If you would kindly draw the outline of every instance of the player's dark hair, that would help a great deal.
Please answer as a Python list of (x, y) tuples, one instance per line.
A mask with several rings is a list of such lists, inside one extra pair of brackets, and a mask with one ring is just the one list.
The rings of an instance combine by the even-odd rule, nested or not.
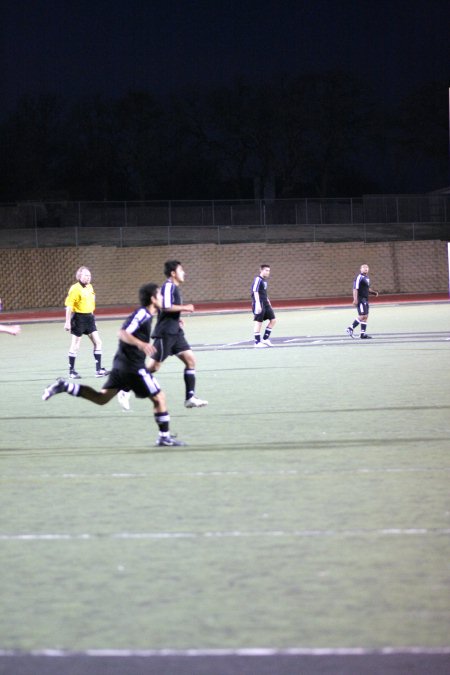
[(167, 278), (170, 277), (172, 272), (175, 272), (178, 266), (181, 265), (180, 261), (176, 260), (169, 260), (165, 262), (164, 267), (164, 274)]
[(260, 267), (261, 270), (265, 268), (269, 268), (270, 270), (270, 265), (268, 264), (261, 264)]
[(146, 307), (151, 304), (152, 300), (156, 295), (159, 287), (156, 283), (149, 283), (142, 286), (139, 290), (139, 300), (142, 307)]

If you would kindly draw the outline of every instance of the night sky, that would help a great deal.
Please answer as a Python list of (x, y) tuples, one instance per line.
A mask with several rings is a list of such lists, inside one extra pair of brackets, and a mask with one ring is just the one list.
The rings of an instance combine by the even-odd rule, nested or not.
[(6, 0), (1, 13), (1, 96), (3, 112), (12, 110), (23, 95), (51, 92), (73, 99), (97, 94), (118, 97), (131, 90), (143, 89), (158, 94), (178, 93), (193, 85), (230, 85), (240, 75), (256, 83), (280, 74), (294, 75), (337, 68), (363, 77), (373, 85), (378, 96), (393, 102), (419, 85), (434, 80), (448, 81), (450, 70), (450, 2), (445, 0), (88, 0)]

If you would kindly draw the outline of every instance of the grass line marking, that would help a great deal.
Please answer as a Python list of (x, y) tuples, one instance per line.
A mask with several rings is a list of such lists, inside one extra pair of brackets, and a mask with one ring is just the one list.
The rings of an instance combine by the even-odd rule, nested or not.
[(121, 479), (146, 479), (163, 476), (168, 477), (204, 478), (215, 477), (239, 477), (314, 476), (330, 475), (335, 476), (365, 474), (385, 474), (450, 473), (450, 467), (393, 467), (342, 469), (337, 469), (332, 471), (304, 470), (273, 470), (269, 471), (257, 470), (237, 470), (189, 471), (185, 472), (177, 471), (172, 472), (166, 471), (156, 471), (141, 473), (71, 473), (53, 474), (49, 473), (35, 474), (21, 474), (17, 475), (11, 474), (0, 475), (0, 481), (10, 482), (12, 480), (18, 480), (22, 481), (55, 479), (70, 480)]
[(384, 528), (375, 530), (364, 529), (342, 530), (279, 530), (241, 531), (237, 530), (227, 531), (183, 532), (123, 532), (106, 534), (90, 533), (71, 534), (67, 533), (42, 533), (0, 534), (0, 541), (88, 541), (92, 541), (105, 539), (116, 540), (155, 540), (192, 539), (261, 538), (335, 538), (401, 536), (443, 536), (450, 535), (450, 528)]
[(60, 658), (78, 656), (123, 658), (136, 657), (198, 657), (209, 656), (213, 657), (230, 656), (246, 656), (250, 657), (273, 656), (338, 656), (399, 655), (443, 655), (450, 654), (450, 647), (446, 646), (438, 647), (411, 646), (405, 647), (395, 647), (387, 646), (382, 648), (360, 647), (348, 648), (344, 647), (330, 648), (326, 647), (318, 648), (299, 647), (281, 648), (253, 647), (245, 648), (208, 648), (174, 649), (170, 648), (154, 649), (91, 649), (84, 651), (67, 651), (59, 649), (47, 649), (33, 650), (29, 652), (22, 652), (18, 650), (8, 650), (0, 649), (0, 657), (27, 655)]

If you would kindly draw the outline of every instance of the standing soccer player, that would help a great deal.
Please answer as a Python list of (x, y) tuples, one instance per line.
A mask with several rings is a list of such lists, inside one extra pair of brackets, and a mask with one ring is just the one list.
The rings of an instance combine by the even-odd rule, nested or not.
[[(267, 293), (268, 280), (271, 269), (269, 264), (262, 264), (260, 267), (260, 273), (254, 278), (251, 291), (252, 305), (252, 309), (254, 317), (254, 348), (272, 347), (273, 345), (270, 339), (272, 329), (277, 321)], [(261, 329), (264, 321), (269, 321), (264, 331), (262, 342), (261, 339)]]
[(164, 273), (166, 280), (161, 287), (162, 301), (162, 307), (153, 333), (155, 352), (152, 356), (148, 369), (153, 373), (159, 370), (164, 360), (171, 355), (177, 356), (184, 364), (185, 400), (184, 404), (186, 408), (198, 408), (208, 405), (208, 401), (200, 399), (195, 395), (196, 379), (196, 360), (193, 352), (184, 334), (184, 323), (181, 317), (181, 312), (193, 313), (194, 309), (193, 304), (183, 304), (179, 286), (185, 281), (185, 272), (179, 260), (167, 260), (164, 266)]
[(370, 280), (368, 276), (369, 272), (369, 267), (366, 263), (360, 266), (360, 271), (355, 278), (353, 284), (353, 305), (357, 307), (358, 315), (351, 326), (347, 327), (346, 331), (350, 337), (354, 338), (354, 330), (360, 325), (361, 332), (360, 339), (371, 339), (371, 336), (367, 335), (366, 331), (369, 311), (369, 295), (373, 295), (378, 296), (378, 291), (370, 287)]
[(170, 417), (167, 409), (165, 397), (156, 380), (145, 367), (145, 359), (154, 353), (155, 349), (150, 343), (152, 318), (161, 306), (161, 293), (158, 284), (149, 283), (140, 288), (139, 295), (141, 306), (128, 316), (119, 332), (119, 344), (113, 362), (113, 367), (105, 384), (100, 392), (88, 386), (65, 380), (61, 378), (44, 390), (42, 399), (47, 400), (56, 394), (65, 392), (72, 396), (84, 398), (98, 405), (105, 405), (121, 391), (133, 391), (138, 398), (149, 398), (153, 402), (155, 422), (160, 430), (156, 446), (186, 446), (184, 442), (177, 440), (170, 435), (169, 428)]
[(110, 373), (102, 367), (102, 343), (96, 326), (94, 314), (95, 306), (95, 295), (91, 280), (91, 272), (84, 266), (77, 269), (76, 276), (77, 282), (70, 287), (65, 303), (66, 311), (65, 330), (70, 332), (72, 336), (68, 357), (69, 361), (69, 379), (77, 379), (81, 377), (75, 368), (75, 363), (78, 353), (82, 336), (86, 334), (94, 345), (95, 377), (101, 377)]

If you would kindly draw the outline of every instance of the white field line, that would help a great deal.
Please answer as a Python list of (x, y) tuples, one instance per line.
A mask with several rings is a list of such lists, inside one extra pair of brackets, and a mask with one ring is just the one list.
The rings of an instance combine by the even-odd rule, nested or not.
[(238, 531), (174, 532), (123, 532), (104, 534), (82, 533), (78, 534), (62, 533), (44, 533), (0, 534), (0, 541), (85, 541), (108, 540), (147, 540), (198, 539), (259, 538), (328, 538), (376, 537), (417, 536), (443, 536), (450, 535), (450, 528), (385, 528), (372, 530), (366, 529), (340, 530), (282, 530)]
[(87, 480), (92, 479), (146, 479), (163, 476), (170, 477), (188, 478), (226, 477), (234, 476), (238, 477), (265, 476), (269, 477), (278, 476), (308, 476), (372, 474), (430, 473), (450, 473), (450, 467), (394, 467), (366, 468), (362, 467), (353, 469), (338, 469), (334, 471), (292, 470), (265, 471), (259, 470), (240, 471), (234, 470), (223, 471), (167, 472), (160, 471), (137, 473), (91, 473), (87, 474), (77, 473), (71, 473), (53, 474), (49, 473), (35, 474), (6, 474), (0, 475), (0, 481), (21, 480), (19, 481), (33, 480), (56, 479), (70, 480), (79, 479)]
[(10, 650), (0, 649), (0, 657), (28, 655), (60, 658), (81, 656), (125, 658), (134, 657), (202, 657), (206, 656), (217, 657), (241, 656), (252, 657), (293, 656), (351, 656), (382, 655), (386, 656), (395, 655), (443, 655), (450, 654), (450, 646), (436, 647), (410, 646), (406, 647), (387, 647), (377, 648), (365, 647), (343, 648), (314, 648), (302, 647), (280, 648), (253, 647), (249, 648), (203, 648), (181, 649), (164, 648), (160, 649), (91, 649), (83, 651), (67, 651), (59, 649), (43, 649), (24, 652), (17, 650)]

